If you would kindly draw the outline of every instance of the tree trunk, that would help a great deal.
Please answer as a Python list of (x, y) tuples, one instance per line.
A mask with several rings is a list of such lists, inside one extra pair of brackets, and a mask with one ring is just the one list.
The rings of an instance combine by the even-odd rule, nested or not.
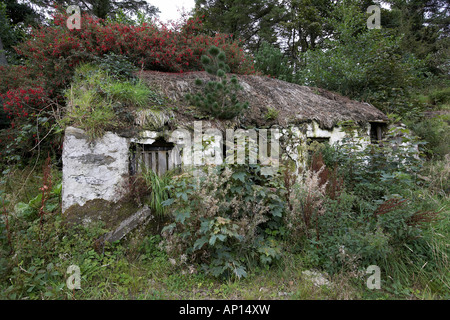
[(4, 52), (2, 41), (0, 36), (0, 65), (8, 65), (8, 63), (6, 59), (5, 50)]

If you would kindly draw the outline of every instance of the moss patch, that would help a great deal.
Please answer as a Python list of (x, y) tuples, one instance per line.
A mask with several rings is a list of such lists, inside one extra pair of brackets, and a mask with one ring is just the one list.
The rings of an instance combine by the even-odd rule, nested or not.
[[(64, 224), (71, 225), (79, 225), (81, 224), (87, 226), (93, 223), (103, 222), (103, 228), (109, 231), (115, 230), (120, 224), (120, 223), (140, 210), (142, 207), (137, 204), (133, 201), (126, 200), (122, 200), (115, 203), (100, 199), (95, 199), (87, 202), (82, 206), (76, 204), (67, 209), (64, 214)], [(148, 219), (143, 228), (138, 228), (142, 232), (148, 234), (159, 234), (161, 230), (168, 222), (168, 218), (155, 218), (151, 219)], [(155, 216), (154, 211), (151, 215)]]
[(119, 226), (122, 221), (129, 217), (140, 209), (138, 205), (130, 201), (120, 201), (116, 203), (100, 199), (95, 199), (87, 202), (82, 206), (77, 204), (72, 206), (64, 212), (65, 218), (65, 222), (70, 225), (73, 224), (80, 224), (87, 225), (101, 221), (104, 225), (104, 229), (112, 230)]

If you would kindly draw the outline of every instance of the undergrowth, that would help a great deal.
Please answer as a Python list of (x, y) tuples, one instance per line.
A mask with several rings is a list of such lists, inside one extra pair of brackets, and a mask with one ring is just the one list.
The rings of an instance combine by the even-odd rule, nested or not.
[[(450, 290), (449, 259), (450, 220), (448, 210), (447, 164), (439, 161), (422, 166), (409, 162), (396, 162), (396, 166), (382, 166), (383, 157), (374, 157), (367, 175), (354, 157), (365, 156), (353, 150), (350, 156), (343, 156), (347, 150), (326, 146), (316, 149), (311, 162), (302, 175), (305, 179), (297, 179), (286, 164), (277, 175), (270, 177), (260, 175), (260, 166), (222, 166), (211, 168), (195, 178), (188, 172), (173, 174), (170, 179), (148, 176), (148, 184), (142, 181), (148, 197), (149, 185), (157, 195), (153, 200), (155, 213), (159, 208), (169, 222), (163, 233), (152, 233), (143, 227), (117, 243), (103, 243), (99, 241), (107, 231), (101, 222), (84, 225), (68, 224), (60, 209), (61, 173), (48, 159), (32, 170), (15, 168), (3, 174), (0, 187), (2, 204), (0, 231), (0, 290), (2, 299), (317, 299), (448, 299)], [(381, 271), (381, 290), (369, 290), (366, 285), (368, 265), (377, 265)], [(78, 265), (81, 272), (81, 290), (69, 290), (66, 282), (69, 278), (67, 271), (70, 265)], [(391, 146), (381, 146), (361, 152), (392, 151)], [(402, 149), (395, 149), (388, 157), (398, 156)], [(353, 179), (349, 181), (347, 170), (352, 167)], [(417, 177), (426, 173), (430, 180), (424, 180)], [(307, 275), (317, 273), (318, 280)]]

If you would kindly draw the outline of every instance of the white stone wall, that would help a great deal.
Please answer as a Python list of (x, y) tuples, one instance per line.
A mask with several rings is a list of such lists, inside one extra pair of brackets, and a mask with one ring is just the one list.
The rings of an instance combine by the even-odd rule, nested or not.
[[(130, 148), (131, 143), (148, 144), (154, 143), (159, 136), (163, 135), (163, 132), (143, 131), (137, 138), (123, 138), (116, 134), (110, 132), (106, 132), (101, 139), (90, 142), (87, 136), (83, 130), (72, 127), (67, 127), (65, 134), (62, 157), (63, 164), (62, 201), (62, 211), (64, 212), (73, 205), (77, 204), (83, 206), (88, 200), (101, 199), (116, 202), (127, 190), (122, 189), (126, 186), (126, 179), (129, 175)], [(177, 166), (181, 164), (179, 145), (175, 145), (172, 155), (173, 164)]]
[[(329, 138), (329, 143), (332, 145), (338, 143), (344, 139), (346, 135), (345, 131), (339, 126), (334, 127), (332, 130), (327, 130), (321, 129), (317, 123), (313, 121), (307, 125), (307, 130), (306, 134), (307, 138)], [(370, 124), (365, 125), (367, 126), (361, 128), (360, 132), (354, 132), (355, 137), (359, 137), (359, 143), (364, 147), (370, 144)]]
[[(281, 131), (284, 146), (281, 151), (281, 159), (289, 159), (295, 162), (296, 168), (300, 168), (305, 167), (307, 160), (308, 138), (324, 138), (328, 139), (331, 145), (342, 143), (343, 140), (346, 136), (346, 132), (339, 125), (330, 130), (321, 129), (318, 123), (314, 121), (310, 123), (306, 124), (302, 127), (296, 126), (292, 126), (288, 128), (282, 128)], [(370, 142), (370, 123), (365, 126), (358, 129), (359, 132), (353, 132), (355, 142), (364, 149)]]
[[(225, 160), (221, 153), (223, 149), (221, 145), (226, 139), (226, 134), (219, 131), (198, 129), (204, 133), (200, 142), (191, 131), (180, 129), (170, 133), (151, 131), (144, 131), (136, 138), (124, 138), (110, 132), (105, 133), (103, 137), (93, 142), (89, 142), (88, 138), (83, 130), (71, 127), (67, 127), (65, 135), (63, 154), (63, 175), (62, 208), (63, 212), (76, 203), (82, 207), (88, 200), (99, 199), (117, 202), (123, 193), (120, 189), (124, 187), (125, 178), (129, 175), (129, 155), (131, 143), (152, 144), (160, 136), (166, 135), (167, 141), (174, 143), (173, 161), (175, 166), (200, 166), (206, 163), (210, 164)], [(279, 159), (289, 158), (296, 163), (297, 168), (303, 167), (306, 163), (307, 138), (328, 138), (331, 144), (339, 143), (345, 136), (345, 132), (339, 127), (328, 130), (320, 129), (316, 121), (303, 126), (294, 126), (277, 130), (276, 136), (280, 138)], [(359, 130), (361, 146), (367, 145), (370, 141), (370, 125)], [(264, 166), (268, 169), (274, 169), (274, 164)], [(255, 155), (259, 155), (258, 150), (254, 150)], [(233, 152), (239, 152), (238, 148)], [(242, 134), (246, 135), (245, 129)], [(275, 165), (275, 169), (279, 166)]]
[(94, 142), (89, 141), (83, 130), (71, 127), (67, 127), (65, 135), (62, 158), (63, 162), (62, 203), (62, 210), (63, 212), (71, 206), (75, 204), (82, 206), (89, 200), (98, 199), (103, 199), (109, 201), (117, 201), (124, 178), (128, 174), (129, 168), (129, 143), (128, 139), (120, 137), (112, 133), (108, 132), (100, 139)]

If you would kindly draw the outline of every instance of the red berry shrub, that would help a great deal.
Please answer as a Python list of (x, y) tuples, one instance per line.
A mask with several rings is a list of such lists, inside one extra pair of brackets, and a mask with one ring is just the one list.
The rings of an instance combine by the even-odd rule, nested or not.
[(0, 94), (0, 96), (3, 100), (3, 109), (9, 119), (15, 119), (16, 121), (22, 118), (28, 118), (29, 115), (34, 115), (40, 112), (46, 105), (46, 100), (47, 94), (41, 86), (36, 88), (20, 89), (14, 89), (10, 90), (4, 95)]
[[(48, 110), (48, 93), (41, 86), (36, 87), (32, 87), (8, 90), (5, 95), (0, 93), (0, 98), (3, 102), (3, 114), (9, 121), (10, 127), (0, 131), (0, 143), (2, 162), (6, 164), (11, 161), (16, 162), (21, 160), (25, 162), (32, 154), (33, 148), (46, 133), (51, 125), (49, 116), (51, 110)], [(49, 139), (47, 147), (58, 148), (58, 144), (54, 139)]]
[(13, 89), (17, 89), (21, 87), (26, 87), (31, 85), (35, 82), (35, 78), (33, 73), (30, 69), (25, 66), (0, 66), (0, 94), (5, 94), (9, 90)]
[(63, 87), (70, 82), (73, 68), (79, 63), (110, 52), (117, 54), (124, 55), (137, 66), (146, 70), (152, 70), (168, 72), (181, 72), (201, 70), (200, 56), (212, 45), (219, 47), (227, 54), (228, 63), (233, 73), (252, 73), (252, 60), (247, 58), (238, 42), (232, 40), (230, 35), (222, 34), (217, 34), (213, 36), (202, 34), (202, 20), (190, 18), (179, 27), (172, 29), (164, 25), (158, 26), (156, 24), (128, 25), (114, 22), (110, 23), (87, 15), (82, 15), (81, 29), (68, 29), (66, 25), (68, 15), (59, 12), (54, 18), (53, 26), (43, 26), (32, 30), (29, 40), (19, 45), (16, 51), (31, 61), (36, 74), (42, 74), (53, 88)]

